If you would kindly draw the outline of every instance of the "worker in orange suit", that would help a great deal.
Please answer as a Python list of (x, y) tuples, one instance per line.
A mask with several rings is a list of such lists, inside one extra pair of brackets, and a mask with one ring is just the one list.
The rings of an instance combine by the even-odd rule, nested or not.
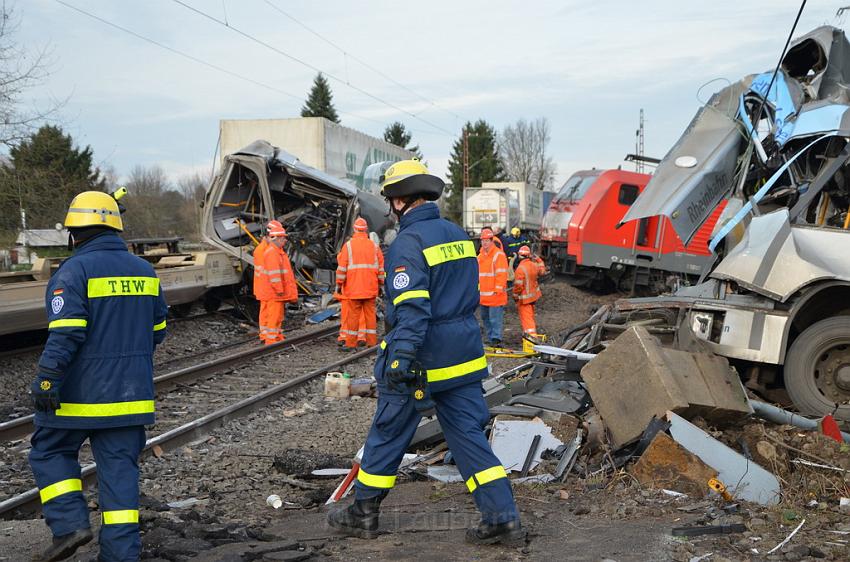
[(483, 228), (480, 235), (481, 247), (478, 255), (479, 273), (479, 284), (481, 316), (485, 331), (485, 337), (491, 346), (497, 347), (501, 345), (503, 325), (504, 307), (507, 303), (507, 291), (508, 267), (506, 255), (494, 242), (495, 238), (494, 232), (488, 228)]
[(263, 266), (268, 279), (269, 292), (265, 294), (266, 299), (266, 325), (267, 329), (265, 343), (267, 345), (284, 340), (282, 325), (285, 313), (285, 303), (294, 302), (298, 300), (298, 291), (292, 267), (288, 256), (284, 250), (287, 236), (284, 227), (276, 225), (268, 229), (269, 244), (263, 254)]
[[(256, 299), (260, 302), (259, 321), (259, 331), (258, 333), (261, 343), (265, 343), (266, 337), (268, 332), (267, 313), (266, 307), (268, 296), (264, 298), (260, 295), (268, 295), (272, 292), (268, 284), (268, 280), (263, 263), (264, 253), (269, 245), (269, 239), (267, 235), (262, 237), (260, 242), (253, 251), (254, 266), (253, 281), (253, 293)], [(273, 220), (266, 225), (266, 232), (273, 228), (283, 228), (279, 221)]]
[[(339, 292), (341, 286), (337, 284), (337, 292), (334, 293), (334, 298), (340, 302), (340, 326), (337, 340), (337, 344), (340, 349), (345, 348), (346, 338), (349, 331), (346, 328), (345, 322), (348, 306), (348, 299)], [(365, 318), (361, 313), (358, 330), (354, 333), (356, 336), (358, 346), (366, 346), (367, 343)]]
[(530, 248), (524, 244), (518, 251), (520, 262), (515, 272), (513, 288), (513, 296), (517, 304), (519, 317), (524, 334), (531, 336), (537, 336), (535, 317), (535, 304), (542, 296), (537, 279), (545, 273), (545, 265), (540, 258), (532, 255)]
[(337, 257), (338, 267), (336, 273), (336, 280), (338, 291), (347, 302), (343, 319), (343, 327), (345, 335), (345, 349), (355, 349), (358, 345), (358, 333), (360, 329), (361, 319), (365, 322), (363, 346), (377, 346), (377, 327), (375, 303), (385, 276), (383, 255), (379, 247), (367, 236), (368, 224), (361, 216), (354, 221), (354, 234), (344, 245)]

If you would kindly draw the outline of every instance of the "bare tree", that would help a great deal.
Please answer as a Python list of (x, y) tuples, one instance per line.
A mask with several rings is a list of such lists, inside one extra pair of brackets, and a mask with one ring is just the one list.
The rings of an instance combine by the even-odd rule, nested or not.
[(130, 171), (125, 184), (129, 192), (127, 197), (121, 201), (126, 203), (127, 211), (124, 217), (127, 238), (148, 237), (179, 236), (195, 241), (200, 239), (199, 231), (201, 212), (200, 204), (205, 194), (209, 175), (201, 172), (185, 175), (173, 183), (163, 169), (156, 165), (148, 167), (137, 165)]
[(201, 213), (201, 202), (203, 201), (210, 178), (209, 172), (204, 172), (196, 171), (194, 173), (182, 176), (177, 183), (178, 189), (182, 193), (184, 200), (181, 210), (181, 214), (182, 220), (186, 229), (184, 236), (189, 239), (196, 240), (200, 240)]
[(542, 190), (550, 186), (554, 180), (556, 168), (551, 156), (546, 153), (550, 139), (550, 125), (546, 118), (542, 117), (530, 122), (520, 118), (515, 124), (504, 127), (500, 140), (500, 156), (506, 173), (511, 181), (522, 181), (537, 189)]
[(178, 209), (173, 205), (174, 201), (166, 194), (173, 193), (181, 200), (180, 194), (174, 191), (164, 170), (160, 166), (145, 167), (137, 164), (130, 172), (125, 185), (129, 192), (127, 197), (121, 201), (127, 206), (127, 212), (124, 216), (125, 230), (128, 237), (155, 237), (175, 234), (174, 227), (177, 222)]
[(20, 100), (28, 90), (43, 83), (49, 74), (50, 56), (49, 50), (45, 47), (39, 50), (30, 51), (17, 45), (15, 39), (19, 23), (13, 9), (4, 1), (0, 7), (0, 144), (10, 147), (27, 138), (33, 131), (46, 122), (50, 122), (66, 100), (51, 100), (49, 107), (22, 109)]

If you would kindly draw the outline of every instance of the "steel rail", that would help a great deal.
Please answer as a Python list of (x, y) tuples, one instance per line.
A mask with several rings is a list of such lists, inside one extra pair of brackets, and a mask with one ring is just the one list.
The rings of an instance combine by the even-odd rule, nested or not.
[[(290, 391), (336, 368), (368, 356), (377, 351), (379, 347), (375, 346), (347, 356), (342, 359), (299, 376), (294, 379), (267, 389), (257, 394), (225, 407), (147, 440), (142, 453), (143, 459), (196, 441), (228, 422), (258, 410), (283, 396)], [(9, 519), (17, 513), (37, 513), (41, 506), (38, 488), (34, 488), (0, 502), (0, 519)], [(90, 487), (96, 483), (96, 463), (82, 467), (81, 478), (86, 486)]]
[[(235, 365), (257, 359), (264, 356), (279, 353), (293, 346), (309, 342), (337, 332), (340, 324), (336, 323), (319, 330), (299, 335), (277, 343), (253, 348), (154, 377), (155, 391), (160, 392), (169, 390), (179, 385), (211, 375)], [(33, 421), (35, 415), (29, 414), (0, 424), (0, 442), (10, 441), (23, 438), (34, 431)]]

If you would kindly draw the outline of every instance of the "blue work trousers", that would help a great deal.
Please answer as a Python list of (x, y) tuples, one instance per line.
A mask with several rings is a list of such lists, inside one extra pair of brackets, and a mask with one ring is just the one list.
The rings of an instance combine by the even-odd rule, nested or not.
[[(492, 524), (515, 520), (519, 517), (508, 478), (501, 463), (492, 451), (483, 430), (490, 416), (483, 394), (481, 383), (477, 381), (441, 392), (432, 393), (439, 422), (458, 469), (473, 497), (485, 523)], [(377, 408), (365, 447), (360, 472), (355, 487), (355, 498), (362, 500), (385, 494), (394, 484), (397, 471), (422, 416), (414, 407), (412, 396), (392, 392), (380, 385)]]
[(102, 524), (100, 532), (100, 559), (112, 562), (136, 561), (140, 558), (141, 545), (138, 521), (139, 491), (139, 476), (138, 459), (145, 443), (144, 425), (103, 429), (64, 429), (37, 427), (31, 439), (32, 448), (29, 455), (29, 461), (40, 492), (44, 517), (54, 536), (63, 536), (78, 530), (90, 527), (89, 512), (80, 481), (81, 469), (78, 459), (80, 447), (88, 437), (97, 467), (99, 506), (102, 513)]
[(495, 340), (502, 341), (504, 306), (495, 306), (491, 307), (480, 305), (481, 316), (485, 331), (485, 337), (487, 341), (492, 342)]

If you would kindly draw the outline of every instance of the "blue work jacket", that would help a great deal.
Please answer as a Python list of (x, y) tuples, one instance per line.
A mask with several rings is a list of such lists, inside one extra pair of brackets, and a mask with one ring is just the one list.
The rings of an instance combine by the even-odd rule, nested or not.
[(431, 390), (437, 392), (486, 378), (488, 370), (479, 327), (475, 314), (479, 302), (478, 267), (474, 245), (460, 227), (440, 217), (439, 211), (435, 203), (426, 203), (409, 211), (401, 217), (399, 234), (388, 250), (385, 261), (386, 280), (385, 285), (386, 316), (391, 329), (382, 343), (375, 370), (376, 379), (382, 381), (386, 360), (399, 350), (415, 352), (421, 368), (425, 369)]
[(39, 362), (40, 376), (60, 382), (60, 408), (53, 413), (35, 412), (35, 425), (44, 427), (85, 429), (154, 424), (153, 350), (165, 338), (167, 306), (160, 289), (159, 281), (152, 266), (141, 258), (130, 253), (117, 233), (109, 232), (95, 237), (76, 250), (74, 255), (64, 261), (48, 283), (46, 297), (49, 335)]
[(503, 244), (505, 245), (504, 250), (508, 258), (509, 258), (517, 254), (522, 245), (530, 245), (526, 237), (521, 234), (519, 237), (508, 236), (503, 239)]

